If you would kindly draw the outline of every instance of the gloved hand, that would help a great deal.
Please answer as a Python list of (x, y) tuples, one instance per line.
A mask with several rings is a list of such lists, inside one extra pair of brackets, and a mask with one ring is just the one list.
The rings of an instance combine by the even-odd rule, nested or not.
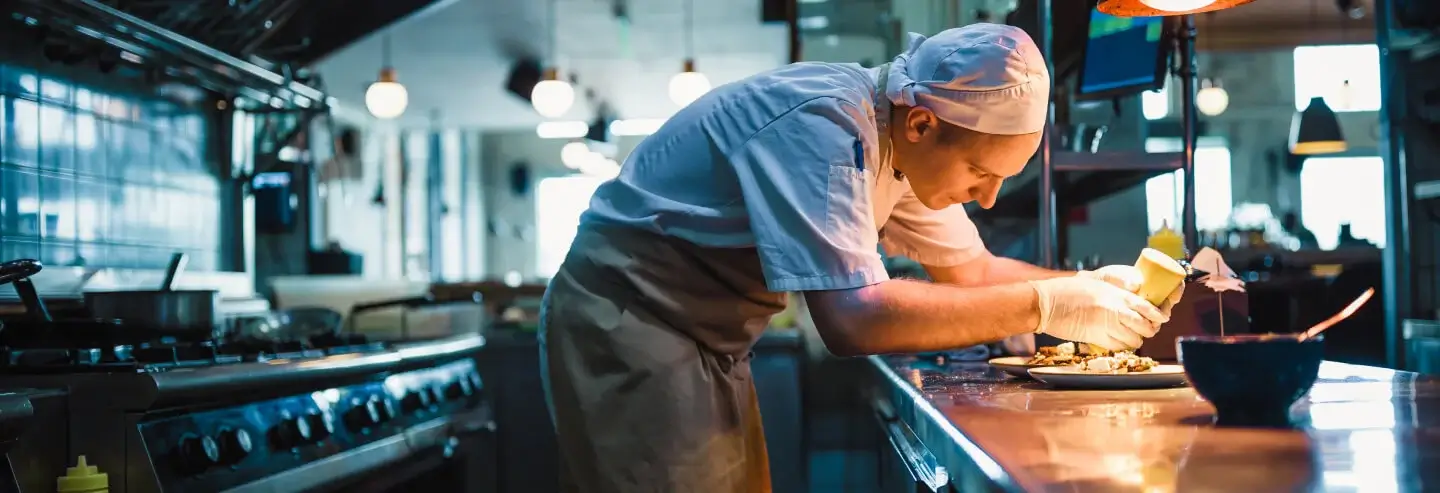
[[(1104, 281), (1133, 293), (1138, 292), (1143, 281), (1143, 277), (1138, 268), (1130, 265), (1108, 265), (1092, 271), (1081, 271), (1077, 273), (1077, 277), (1082, 277)], [(1183, 281), (1167, 298), (1158, 308), (1167, 320), (1171, 315), (1173, 306), (1182, 298), (1184, 289)]]
[(1091, 344), (1113, 351), (1129, 350), (1140, 347), (1144, 339), (1153, 336), (1168, 318), (1161, 310), (1133, 293), (1105, 282), (1085, 277), (1075, 276), (1029, 282), (1037, 292), (1040, 319), (1036, 331), (1066, 340)]
[(1075, 275), (1103, 281), (1130, 292), (1138, 292), (1144, 281), (1143, 275), (1138, 268), (1130, 265), (1107, 265), (1094, 270), (1082, 270)]

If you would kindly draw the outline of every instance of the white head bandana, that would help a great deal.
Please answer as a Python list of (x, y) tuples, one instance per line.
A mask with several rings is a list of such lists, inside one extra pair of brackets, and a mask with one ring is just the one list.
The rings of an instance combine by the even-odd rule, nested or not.
[(1050, 79), (1046, 64), (1037, 46), (1025, 32), (1017, 27), (995, 24), (980, 23), (946, 30), (930, 38), (914, 33), (909, 33), (908, 48), (894, 59), (889, 68), (886, 96), (895, 105), (922, 106), (934, 112), (942, 120), (977, 132), (1001, 135), (1018, 135), (1041, 131), (1046, 121), (1050, 94)]

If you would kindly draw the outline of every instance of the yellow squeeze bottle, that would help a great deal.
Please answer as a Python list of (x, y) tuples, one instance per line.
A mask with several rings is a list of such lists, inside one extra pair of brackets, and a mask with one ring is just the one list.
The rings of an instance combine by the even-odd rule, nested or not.
[(1186, 269), (1176, 260), (1160, 250), (1153, 248), (1144, 248), (1134, 266), (1140, 271), (1143, 281), (1137, 294), (1154, 305), (1158, 306), (1166, 300), (1172, 292), (1184, 282), (1187, 275)]
[(98, 467), (88, 464), (85, 455), (79, 455), (76, 466), (67, 468), (67, 475), (56, 478), (57, 493), (108, 493), (108, 474), (99, 472)]
[(1159, 229), (1148, 238), (1147, 243), (1147, 247), (1159, 251), (1173, 259), (1179, 260), (1187, 258), (1185, 249), (1183, 236), (1178, 233), (1169, 226), (1168, 222), (1164, 222)]

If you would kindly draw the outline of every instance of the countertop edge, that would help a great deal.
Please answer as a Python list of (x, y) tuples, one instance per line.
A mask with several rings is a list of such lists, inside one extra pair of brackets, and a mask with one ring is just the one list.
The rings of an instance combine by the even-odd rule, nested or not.
[(897, 418), (907, 422), (910, 427), (919, 429), (924, 428), (919, 420), (923, 420), (938, 428), (950, 442), (948, 444), (926, 443), (930, 447), (945, 445), (953, 445), (999, 490), (1013, 492), (1025, 492), (1024, 488), (1017, 484), (1012, 474), (1008, 471), (937, 409), (934, 405), (911, 384), (896, 373), (893, 367), (881, 356), (874, 355), (866, 357), (883, 378), (884, 382), (893, 387), (893, 392), (888, 394), (892, 399), (903, 398), (912, 402), (913, 406), (904, 406), (905, 411), (898, 411), (902, 407), (897, 405)]

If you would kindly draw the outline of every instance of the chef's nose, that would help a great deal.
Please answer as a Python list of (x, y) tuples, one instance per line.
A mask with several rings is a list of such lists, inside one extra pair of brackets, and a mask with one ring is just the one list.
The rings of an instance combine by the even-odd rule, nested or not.
[(1002, 181), (998, 179), (991, 179), (979, 185), (972, 194), (983, 209), (990, 209), (995, 203), (997, 199)]

